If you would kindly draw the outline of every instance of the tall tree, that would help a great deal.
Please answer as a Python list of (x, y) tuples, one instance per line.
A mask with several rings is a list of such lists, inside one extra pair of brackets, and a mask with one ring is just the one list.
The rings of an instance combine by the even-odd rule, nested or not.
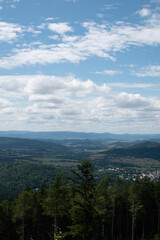
[[(128, 225), (123, 223), (126, 222), (127, 224), (128, 220), (128, 188), (127, 183), (123, 181), (118, 177), (117, 177), (114, 182), (111, 186), (109, 190), (110, 197), (111, 201), (112, 220), (111, 221), (111, 238), (112, 240), (117, 239), (125, 239), (127, 234), (128, 229)], [(122, 217), (123, 215), (123, 219)]]
[(2, 200), (4, 201), (0, 202), (0, 239), (3, 240), (14, 239), (16, 240), (17, 238), (17, 236), (12, 219), (13, 213), (12, 209), (12, 205), (6, 200)]
[(72, 203), (71, 215), (72, 221), (71, 232), (73, 236), (77, 239), (90, 240), (93, 238), (94, 232), (94, 217), (95, 213), (94, 208), (94, 196), (95, 188), (94, 177), (93, 170), (94, 172), (94, 167), (90, 161), (85, 159), (82, 163), (77, 166), (79, 170), (71, 172), (74, 174), (74, 178), (71, 179), (73, 184), (74, 194), (75, 192)]
[[(52, 219), (52, 221), (53, 231), (56, 236), (57, 233), (57, 227), (60, 227), (58, 221), (60, 217), (67, 215), (69, 206), (68, 193), (68, 189), (66, 184), (64, 180), (63, 179), (63, 174), (58, 174), (53, 182), (50, 186), (47, 197), (45, 199), (43, 205), (44, 210), (46, 215), (50, 216)], [(52, 233), (52, 230), (51, 231)]]
[(157, 207), (157, 233), (160, 234), (160, 177), (157, 182), (155, 184), (155, 196)]
[[(30, 233), (27, 232), (27, 236), (26, 238), (26, 233), (25, 228), (27, 224), (27, 220), (32, 218), (33, 202), (33, 193), (30, 189), (26, 188), (18, 197), (15, 201), (14, 206), (13, 212), (14, 211), (13, 219), (16, 223), (18, 219), (19, 220), (21, 221), (21, 232), (22, 240), (24, 240), (28, 238), (30, 234)], [(18, 226), (18, 223), (17, 224)], [(30, 227), (31, 229), (31, 226)]]
[(138, 179), (134, 182), (133, 182), (129, 190), (129, 198), (130, 206), (130, 210), (132, 217), (131, 230), (132, 228), (131, 233), (131, 240), (134, 240), (135, 238), (135, 231), (136, 221), (137, 217), (140, 212), (140, 211), (143, 207), (142, 203), (140, 201), (138, 194), (138, 188), (137, 190), (138, 186), (137, 183), (139, 183), (139, 179)]
[[(99, 237), (100, 239), (104, 239), (106, 237), (107, 231), (109, 228), (111, 228), (107, 225), (109, 225), (109, 220), (111, 216), (111, 214), (110, 207), (111, 203), (108, 191), (109, 187), (110, 179), (107, 175), (105, 178), (101, 180), (99, 184), (96, 185), (96, 191), (95, 195), (96, 203), (95, 207), (96, 209), (98, 222), (97, 225), (99, 225), (99, 230), (98, 228), (99, 233)], [(108, 228), (107, 230), (107, 226), (108, 226)]]

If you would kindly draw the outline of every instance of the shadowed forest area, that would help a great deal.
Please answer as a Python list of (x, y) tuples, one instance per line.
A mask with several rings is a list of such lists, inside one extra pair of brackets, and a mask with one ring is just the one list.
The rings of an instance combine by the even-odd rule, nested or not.
[(12, 201), (4, 200), (0, 202), (0, 239), (3, 240), (47, 240), (51, 239), (82, 240), (142, 240), (153, 240), (160, 239), (160, 179), (154, 181), (147, 177), (142, 179), (138, 178), (134, 181), (124, 181), (117, 177), (113, 183), (108, 176), (97, 182), (95, 180), (94, 166), (90, 160), (84, 160), (78, 165), (76, 170), (72, 170), (68, 177), (64, 177), (63, 173), (57, 174), (55, 178), (48, 188), (43, 183), (39, 189), (33, 190), (27, 187)]

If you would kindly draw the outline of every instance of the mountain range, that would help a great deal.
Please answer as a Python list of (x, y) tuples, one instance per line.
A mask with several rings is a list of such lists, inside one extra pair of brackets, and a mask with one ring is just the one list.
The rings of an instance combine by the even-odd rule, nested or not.
[(18, 138), (37, 139), (54, 139), (58, 140), (67, 139), (103, 139), (120, 140), (129, 140), (131, 141), (136, 140), (145, 140), (156, 139), (160, 139), (160, 134), (119, 134), (105, 133), (85, 132), (79, 132), (65, 131), (45, 132), (41, 132), (23, 131), (0, 131), (0, 137), (11, 137)]

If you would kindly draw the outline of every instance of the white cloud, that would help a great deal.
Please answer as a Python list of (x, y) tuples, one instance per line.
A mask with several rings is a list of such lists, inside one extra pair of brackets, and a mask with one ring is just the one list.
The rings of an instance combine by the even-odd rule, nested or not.
[(160, 77), (160, 65), (154, 65), (156, 66), (152, 65), (154, 66), (149, 66), (144, 68), (140, 71), (133, 74), (139, 77)]
[(133, 88), (143, 88), (141, 89), (150, 88), (155, 88), (160, 87), (160, 84), (156, 84), (142, 83), (125, 83), (117, 82), (115, 83), (108, 83), (108, 86), (112, 87), (123, 88), (128, 88), (126, 89)]
[[(12, 125), (14, 126), (27, 126), (31, 129), (35, 130), (40, 128), (42, 123), (45, 130), (70, 129), (86, 131), (87, 129), (90, 131), (105, 131), (111, 127), (109, 131), (114, 131), (113, 126), (119, 126), (119, 123), (122, 123), (121, 128), (123, 131), (129, 126), (129, 122), (132, 123), (131, 129), (138, 126), (141, 126), (142, 121), (145, 121), (146, 131), (149, 124), (159, 121), (158, 117), (160, 110), (160, 99), (152, 97), (148, 98), (138, 94), (133, 94), (125, 92), (118, 92), (112, 91), (108, 85), (104, 84), (99, 85), (90, 80), (83, 81), (73, 76), (65, 76), (67, 77), (44, 75), (26, 75), (18, 76), (15, 75), (11, 76), (0, 76), (0, 89), (4, 97), (0, 99), (0, 105), (3, 107), (0, 111), (0, 116), (7, 121), (11, 121), (10, 130)], [(12, 119), (16, 119), (16, 123), (13, 124)], [(14, 103), (14, 107), (10, 106)]]
[(26, 65), (43, 64), (59, 63), (66, 62), (66, 61), (76, 63), (74, 62), (79, 62), (80, 60), (84, 60), (84, 57), (79, 55), (75, 52), (71, 50), (69, 46), (61, 45), (61, 43), (58, 47), (54, 46), (53, 48), (29, 48), (18, 50), (20, 49), (15, 50), (15, 55), (11, 55), (10, 57), (5, 57), (1, 59), (0, 60), (0, 68), (6, 68), (10, 69), (14, 68), (18, 66)]
[(17, 39), (20, 33), (21, 34), (23, 31), (23, 27), (17, 24), (10, 23), (4, 22), (0, 22), (0, 41), (3, 42), (9, 42), (11, 43), (12, 41)]
[(48, 37), (50, 38), (49, 39), (55, 40), (59, 40), (59, 36), (57, 35), (52, 35)]
[(11, 103), (6, 99), (0, 98), (0, 107), (3, 107), (11, 105)]
[(37, 30), (35, 30), (34, 26), (27, 26), (29, 27), (25, 30), (32, 33), (36, 35), (41, 33), (41, 31)]
[(145, 8), (141, 9), (141, 10), (137, 12), (141, 17), (145, 17), (151, 15), (151, 10), (148, 8)]
[(45, 29), (46, 28), (46, 24), (44, 23), (42, 23), (38, 26), (36, 27), (39, 29)]
[(150, 101), (146, 98), (139, 95), (141, 94), (129, 94), (125, 92), (123, 92), (121, 93), (116, 96), (116, 100), (119, 107), (124, 108), (143, 108), (149, 105), (150, 105)]
[(20, 109), (12, 107), (7, 107), (5, 108), (4, 108), (0, 110), (0, 114), (10, 114), (8, 115), (12, 114), (15, 114), (15, 112), (19, 112), (20, 110)]
[(105, 94), (111, 89), (105, 84), (99, 86), (91, 81), (92, 80), (82, 81), (72, 76), (62, 77), (51, 76), (43, 75), (26, 75), (18, 76), (14, 75), (16, 76), (0, 76), (0, 83), (1, 89), (7, 92), (15, 92), (21, 94), (30, 95), (34, 94), (36, 95), (38, 94), (42, 96), (43, 95), (57, 94), (59, 97), (62, 93), (63, 96), (68, 96), (72, 95), (83, 96), (87, 94), (101, 94), (105, 93)]
[(73, 31), (72, 27), (69, 26), (68, 23), (64, 22), (60, 23), (49, 23), (48, 25), (48, 29), (59, 34), (65, 34), (67, 32), (72, 32)]
[[(150, 46), (156, 46), (160, 44), (160, 37), (159, 39), (160, 31), (159, 25), (160, 23), (160, 18), (158, 14), (154, 15), (143, 25), (132, 25), (126, 24), (122, 22), (112, 26), (106, 25), (104, 24), (100, 25), (93, 22), (87, 22), (83, 23), (83, 26), (86, 31), (84, 35), (74, 35), (70, 36), (64, 34), (69, 31), (73, 31), (72, 27), (69, 26), (68, 23), (51, 23), (47, 25), (43, 24), (43, 28), (49, 27), (50, 30), (62, 35), (61, 43), (57, 43), (50, 45), (46, 45), (40, 46), (36, 48), (28, 48), (16, 49), (9, 55), (0, 59), (0, 68), (12, 68), (24, 65), (44, 64), (53, 63), (69, 62), (76, 63), (83, 60), (83, 61), (92, 56), (96, 56), (102, 58), (109, 59), (113, 61), (115, 60), (115, 53), (127, 49), (132, 45), (143, 46), (147, 45)], [(22, 27), (13, 24), (9, 25), (11, 27), (5, 27), (6, 23), (1, 23), (0, 30), (1, 28), (0, 36), (0, 40), (7, 41), (11, 40), (16, 39), (19, 33), (22, 32)]]
[(50, 17), (48, 18), (46, 18), (45, 21), (52, 21), (56, 18)]
[(4, 9), (2, 8), (4, 7), (0, 6), (0, 10)]
[(95, 72), (95, 74), (106, 75), (113, 76), (118, 74), (122, 74), (122, 72), (121, 71), (109, 70), (105, 70), (101, 72), (96, 71), (98, 72)]

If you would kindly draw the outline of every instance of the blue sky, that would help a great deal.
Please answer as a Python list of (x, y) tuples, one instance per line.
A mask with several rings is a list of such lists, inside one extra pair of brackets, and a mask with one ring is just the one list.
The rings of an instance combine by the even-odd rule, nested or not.
[(160, 30), (160, 0), (143, 1), (87, 0), (0, 0), (0, 130), (60, 131), (73, 131), (127, 133), (160, 133)]

